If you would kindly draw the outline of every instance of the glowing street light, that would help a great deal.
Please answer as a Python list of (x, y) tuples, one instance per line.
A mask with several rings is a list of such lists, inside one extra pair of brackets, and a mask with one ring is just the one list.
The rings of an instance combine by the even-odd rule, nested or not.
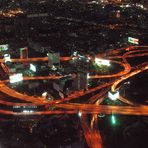
[(78, 113), (79, 118), (80, 117), (82, 116), (82, 112), (80, 110)]
[(115, 115), (112, 114), (111, 117), (111, 122), (114, 126), (116, 123), (116, 119)]

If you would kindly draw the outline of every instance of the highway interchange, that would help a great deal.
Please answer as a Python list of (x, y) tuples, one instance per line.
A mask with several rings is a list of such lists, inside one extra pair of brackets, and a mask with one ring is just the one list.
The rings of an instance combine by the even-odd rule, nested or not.
[[(8, 106), (35, 106), (33, 105), (40, 106), (45, 106), (52, 105), (58, 108), (61, 108), (61, 110), (54, 110), (36, 111), (27, 113), (25, 112), (16, 112), (8, 110), (0, 109), (0, 114), (8, 115), (21, 116), (40, 115), (63, 114), (76, 114), (81, 111), (82, 117), (80, 118), (82, 129), (83, 129), (86, 140), (89, 147), (96, 148), (102, 147), (102, 142), (100, 134), (98, 129), (94, 128), (98, 121), (97, 117), (96, 115), (100, 113), (107, 114), (135, 115), (146, 116), (148, 115), (148, 107), (145, 105), (138, 104), (133, 101), (129, 101), (129, 99), (122, 96), (118, 99), (128, 105), (121, 106), (105, 105), (100, 105), (100, 103), (104, 101), (107, 97), (108, 91), (116, 92), (116, 90), (120, 90), (121, 85), (128, 79), (148, 69), (148, 62), (142, 63), (134, 67), (129, 64), (128, 60), (129, 58), (144, 57), (142, 56), (148, 57), (148, 46), (130, 46), (126, 48), (116, 49), (110, 52), (106, 52), (106, 54), (99, 54), (95, 56), (97, 57), (110, 60), (111, 63), (116, 63), (123, 67), (123, 70), (117, 73), (110, 74), (104, 75), (95, 75), (89, 76), (89, 79), (98, 79), (115, 78), (110, 80), (110, 82), (101, 84), (97, 86), (84, 91), (83, 90), (74, 92), (67, 97), (59, 100), (55, 100), (51, 101), (47, 100), (40, 96), (31, 96), (16, 91), (7, 86), (7, 83), (9, 83), (9, 80), (0, 80), (0, 91), (5, 94), (12, 97), (29, 102), (27, 103), (19, 103), (9, 102), (4, 100), (0, 100), (0, 104)], [(74, 103), (70, 103), (67, 101), (73, 100), (85, 95), (90, 94), (100, 90), (100, 92), (90, 97), (88, 101), (83, 104)], [(45, 76), (27, 77), (23, 77), (23, 81), (35, 80), (54, 79), (58, 79), (65, 76), (58, 76), (55, 75), (51, 76)], [(27, 62), (31, 63), (32, 62), (36, 62), (40, 61), (44, 62), (49, 60), (46, 56), (45, 58), (38, 58), (16, 59), (12, 59), (11, 63), (12, 62), (21, 62), (19, 63)], [(86, 120), (86, 114), (92, 114), (93, 116), (91, 123), (91, 127), (88, 126)], [(61, 61), (68, 61), (72, 59), (72, 57), (60, 57)], [(0, 62), (4, 64), (4, 60), (0, 58)]]

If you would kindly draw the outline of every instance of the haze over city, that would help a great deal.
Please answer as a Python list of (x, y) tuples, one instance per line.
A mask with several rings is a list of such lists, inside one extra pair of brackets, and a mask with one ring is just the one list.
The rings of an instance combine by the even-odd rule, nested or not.
[(99, 148), (147, 148), (148, 126), (148, 41), (148, 0), (47, 0), (0, 0), (0, 148)]

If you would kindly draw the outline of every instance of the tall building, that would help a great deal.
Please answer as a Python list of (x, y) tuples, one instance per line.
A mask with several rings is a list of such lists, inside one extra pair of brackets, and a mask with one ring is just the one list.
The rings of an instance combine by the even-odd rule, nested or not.
[(26, 47), (22, 48), (20, 48), (20, 57), (21, 59), (26, 58), (28, 58), (28, 48)]
[(73, 89), (76, 90), (83, 90), (84, 88), (84, 90), (87, 89), (88, 89), (88, 73), (84, 72), (79, 72), (78, 71), (77, 76), (74, 81), (73, 84)]
[(48, 54), (48, 63), (49, 67), (52, 67), (53, 65), (57, 67), (61, 66), (60, 65), (60, 53), (54, 53), (48, 52), (47, 56)]

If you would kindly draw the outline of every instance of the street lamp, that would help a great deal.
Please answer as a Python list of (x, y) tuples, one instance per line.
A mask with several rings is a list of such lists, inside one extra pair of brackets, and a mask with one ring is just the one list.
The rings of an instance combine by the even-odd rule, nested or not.
[(115, 115), (112, 114), (111, 117), (111, 122), (114, 126), (116, 123), (116, 119)]
[(82, 112), (80, 110), (78, 113), (79, 118), (80, 117), (82, 116)]

